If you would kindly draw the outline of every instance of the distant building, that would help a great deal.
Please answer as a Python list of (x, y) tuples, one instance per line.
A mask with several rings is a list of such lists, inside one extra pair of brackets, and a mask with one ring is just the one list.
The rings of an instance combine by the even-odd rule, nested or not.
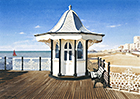
[(132, 44), (134, 43), (130, 44), (130, 50), (132, 51), (134, 48), (134, 44)]
[(140, 42), (140, 36), (135, 36), (134, 39), (134, 43), (136, 43)]
[(134, 39), (134, 43), (130, 44), (126, 44), (119, 46), (119, 47), (123, 53), (124, 52), (136, 51), (140, 51), (140, 36), (135, 36)]
[(123, 48), (123, 50), (129, 50), (130, 48), (130, 44), (125, 44)]

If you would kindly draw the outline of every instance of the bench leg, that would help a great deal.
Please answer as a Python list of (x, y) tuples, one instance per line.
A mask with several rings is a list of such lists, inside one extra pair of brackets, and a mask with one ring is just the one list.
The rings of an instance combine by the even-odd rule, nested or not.
[(101, 82), (103, 84), (103, 88), (106, 88), (106, 83), (104, 79), (103, 78), (99, 79), (95, 79), (91, 81), (93, 81), (93, 88), (97, 88), (95, 87), (97, 82)]
[(95, 87), (97, 82), (97, 81), (95, 79), (94, 83), (93, 88), (97, 88)]
[(103, 88), (106, 88), (106, 83), (104, 79), (103, 80), (101, 83), (103, 84)]

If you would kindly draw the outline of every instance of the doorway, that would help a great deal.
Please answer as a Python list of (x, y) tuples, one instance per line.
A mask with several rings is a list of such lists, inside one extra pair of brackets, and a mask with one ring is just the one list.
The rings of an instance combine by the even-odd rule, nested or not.
[(65, 64), (66, 74), (64, 75), (73, 75), (73, 51), (72, 44), (70, 42), (66, 42), (64, 46), (64, 66)]

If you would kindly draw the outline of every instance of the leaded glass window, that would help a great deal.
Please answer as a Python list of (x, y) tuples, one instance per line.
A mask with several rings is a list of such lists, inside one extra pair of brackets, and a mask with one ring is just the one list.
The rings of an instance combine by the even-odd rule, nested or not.
[(78, 44), (77, 49), (77, 58), (79, 59), (83, 59), (83, 46), (81, 42), (81, 40)]
[(68, 41), (64, 46), (64, 59), (65, 61), (70, 60), (72, 60), (72, 46)]
[(59, 48), (58, 43), (57, 41), (55, 48), (55, 58), (59, 58)]

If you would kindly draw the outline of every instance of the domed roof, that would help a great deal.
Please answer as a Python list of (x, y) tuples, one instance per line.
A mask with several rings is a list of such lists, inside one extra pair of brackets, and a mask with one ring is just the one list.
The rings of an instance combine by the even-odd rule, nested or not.
[(70, 5), (68, 10), (64, 13), (56, 25), (48, 32), (40, 34), (36, 34), (35, 36), (37, 40), (38, 41), (43, 42), (47, 43), (46, 42), (50, 43), (50, 39), (54, 40), (59, 39), (65, 39), (78, 40), (82, 39), (85, 40), (89, 40), (90, 42), (90, 44), (95, 43), (102, 42), (102, 37), (106, 35), (100, 33), (96, 33), (92, 32), (85, 28), (78, 16), (72, 9), (71, 11), (71, 5)]
[(87, 33), (91, 32), (85, 28), (82, 23), (77, 14), (72, 10), (71, 9), (71, 4), (69, 7), (69, 11), (68, 9), (62, 16), (58, 22), (49, 32), (89, 32)]

